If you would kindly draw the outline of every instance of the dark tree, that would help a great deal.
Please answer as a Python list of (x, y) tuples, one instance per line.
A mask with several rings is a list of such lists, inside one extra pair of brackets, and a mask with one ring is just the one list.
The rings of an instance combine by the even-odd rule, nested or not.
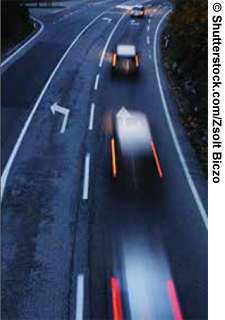
[(2, 8), (1, 17), (1, 22), (2, 32), (1, 30), (2, 38), (3, 40), (7, 39), (11, 37), (16, 33), (24, 28), (30, 23), (29, 16), (29, 12), (27, 7), (26, 6), (22, 6), (22, 1), (8, 0), (3, 0), (1, 4), (1, 10)]

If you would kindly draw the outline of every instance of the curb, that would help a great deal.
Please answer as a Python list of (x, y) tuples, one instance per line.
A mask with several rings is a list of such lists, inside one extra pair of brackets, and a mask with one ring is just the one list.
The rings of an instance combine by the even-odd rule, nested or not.
[(35, 38), (41, 34), (44, 29), (44, 24), (38, 19), (32, 16), (31, 17), (32, 21), (33, 19), (34, 28), (35, 28), (32, 32), (31, 34), (30, 34), (24, 39), (19, 43), (9, 50), (9, 52), (4, 55), (4, 58), (2, 62), (1, 60), (1, 67), (2, 67), (7, 63), (29, 43), (35, 39)]

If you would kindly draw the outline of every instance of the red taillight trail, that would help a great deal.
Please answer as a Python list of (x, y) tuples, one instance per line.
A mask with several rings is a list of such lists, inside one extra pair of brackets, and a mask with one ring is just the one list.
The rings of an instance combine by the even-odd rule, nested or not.
[(115, 52), (113, 55), (113, 67), (116, 67), (117, 58), (117, 54)]
[(111, 283), (112, 295), (113, 313), (113, 319), (116, 320), (123, 320), (122, 309), (122, 305), (120, 292), (120, 288), (118, 279), (111, 277)]
[(114, 179), (117, 175), (116, 159), (115, 143), (115, 139), (113, 137), (111, 140), (111, 147), (112, 163), (112, 172)]
[(168, 280), (167, 283), (167, 288), (171, 304), (174, 317), (175, 320), (183, 320), (183, 319), (180, 308), (178, 300), (176, 293), (174, 284), (173, 280)]
[(158, 171), (160, 178), (163, 178), (163, 176), (161, 168), (158, 157), (156, 151), (155, 146), (153, 142), (151, 142), (151, 146), (153, 151), (153, 153), (155, 160)]
[(135, 62), (137, 69), (139, 67), (139, 63), (138, 56), (136, 53), (135, 58)]

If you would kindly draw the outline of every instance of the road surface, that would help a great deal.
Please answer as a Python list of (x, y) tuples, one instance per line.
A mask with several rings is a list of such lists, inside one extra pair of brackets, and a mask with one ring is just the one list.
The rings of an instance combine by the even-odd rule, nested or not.
[[(144, 2), (147, 8), (145, 18), (133, 20), (127, 11), (134, 2), (117, 0), (68, 2), (65, 9), (58, 11), (32, 10), (32, 14), (43, 22), (44, 31), (2, 67), (2, 164), (2, 319), (79, 319), (207, 319), (207, 185), (193, 151), (180, 124), (176, 106), (163, 71), (160, 46), (160, 35), (172, 9), (170, 1), (154, 0)], [(164, 178), (148, 182), (148, 188), (143, 188), (136, 182), (130, 181), (127, 186), (112, 181), (105, 151), (104, 117), (108, 110), (119, 111), (124, 106), (128, 111), (141, 111), (145, 113), (150, 123)], [(134, 44), (140, 54), (140, 71), (137, 77), (111, 77), (111, 54), (118, 43)]]

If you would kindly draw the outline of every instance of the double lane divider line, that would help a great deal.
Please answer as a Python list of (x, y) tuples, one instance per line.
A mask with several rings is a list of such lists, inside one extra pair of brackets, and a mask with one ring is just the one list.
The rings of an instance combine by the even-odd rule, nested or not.
[(89, 122), (89, 129), (90, 131), (93, 130), (93, 123), (94, 117), (95, 105), (93, 102), (91, 105), (90, 117)]
[(83, 320), (83, 315), (84, 297), (84, 275), (82, 274), (78, 274), (77, 281), (76, 299), (76, 313), (75, 320)]
[(84, 173), (83, 190), (83, 200), (87, 200), (88, 198), (89, 181), (90, 164), (90, 153), (87, 153), (85, 159), (85, 168)]
[(94, 90), (97, 90), (98, 89), (99, 79), (100, 75), (98, 74), (97, 74), (95, 79)]
[(104, 11), (96, 17), (87, 25), (82, 30), (76, 37), (65, 52), (58, 63), (48, 79), (37, 100), (26, 121), (15, 144), (7, 162), (1, 177), (1, 201), (2, 203), (5, 188), (10, 171), (18, 151), (26, 133), (40, 103), (44, 95), (58, 70), (68, 54), (73, 47), (81, 37), (90, 27), (92, 25), (102, 16), (106, 13)]

